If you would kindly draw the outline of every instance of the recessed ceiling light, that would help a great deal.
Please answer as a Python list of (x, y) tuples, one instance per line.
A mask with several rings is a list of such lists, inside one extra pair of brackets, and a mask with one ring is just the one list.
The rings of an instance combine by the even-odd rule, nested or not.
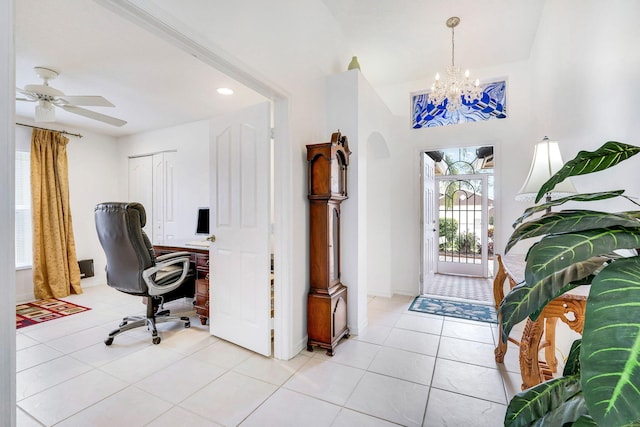
[(226, 95), (231, 95), (235, 92), (233, 90), (229, 88), (221, 87), (222, 88), (218, 88), (217, 91), (219, 94)]

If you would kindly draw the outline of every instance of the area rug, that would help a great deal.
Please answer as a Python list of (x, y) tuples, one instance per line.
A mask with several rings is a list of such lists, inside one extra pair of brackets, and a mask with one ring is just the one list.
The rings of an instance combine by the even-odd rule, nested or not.
[(497, 323), (496, 311), (494, 307), (489, 305), (476, 304), (467, 302), (438, 299), (425, 296), (417, 296), (409, 307), (409, 310), (419, 312), (439, 315), (477, 321), (491, 323)]
[(16, 329), (48, 321), (90, 310), (90, 308), (81, 306), (65, 301), (58, 299), (45, 299), (18, 305), (16, 307)]

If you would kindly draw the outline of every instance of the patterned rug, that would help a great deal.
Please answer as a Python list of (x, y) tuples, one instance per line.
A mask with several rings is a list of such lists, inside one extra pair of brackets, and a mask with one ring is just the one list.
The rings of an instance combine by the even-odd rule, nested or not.
[(23, 304), (16, 305), (16, 329), (71, 315), (90, 310), (90, 308), (81, 306), (65, 301), (57, 299), (45, 299)]
[(445, 300), (424, 296), (417, 296), (409, 308), (409, 310), (419, 312), (459, 318), (484, 322), (491, 323), (497, 323), (496, 311), (494, 307), (489, 305), (485, 305), (459, 301)]

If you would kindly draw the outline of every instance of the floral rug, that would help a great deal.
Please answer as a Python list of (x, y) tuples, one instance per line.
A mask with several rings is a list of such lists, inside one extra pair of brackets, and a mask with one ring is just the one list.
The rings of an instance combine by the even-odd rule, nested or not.
[(409, 310), (419, 312), (439, 315), (459, 318), (490, 323), (497, 323), (497, 317), (495, 308), (490, 305), (485, 305), (459, 301), (446, 300), (423, 296), (417, 296), (409, 307)]
[(81, 306), (65, 301), (57, 299), (46, 299), (17, 305), (16, 308), (16, 329), (71, 315), (90, 310), (90, 308)]

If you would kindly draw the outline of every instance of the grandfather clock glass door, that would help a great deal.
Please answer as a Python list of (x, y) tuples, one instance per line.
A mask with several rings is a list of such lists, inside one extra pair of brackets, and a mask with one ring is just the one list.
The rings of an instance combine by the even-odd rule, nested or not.
[(339, 206), (332, 206), (330, 203), (329, 228), (328, 226), (329, 236), (329, 273), (330, 287), (334, 286), (339, 283), (340, 279), (340, 217)]
[(307, 349), (313, 352), (313, 346), (318, 346), (327, 350), (327, 354), (333, 356), (335, 348), (341, 339), (349, 336), (347, 324), (347, 287), (341, 282), (340, 255), (341, 224), (340, 205), (347, 197), (347, 169), (349, 152), (347, 138), (338, 133), (332, 134), (331, 142), (307, 145), (308, 175), (308, 196), (310, 203), (310, 251), (310, 286), (307, 311), (308, 342)]

